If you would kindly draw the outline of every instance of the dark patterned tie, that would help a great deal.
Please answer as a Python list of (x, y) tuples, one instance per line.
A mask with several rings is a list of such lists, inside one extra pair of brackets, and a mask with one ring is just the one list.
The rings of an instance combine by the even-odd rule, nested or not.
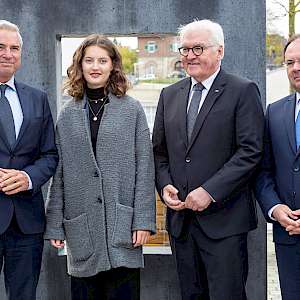
[(11, 146), (13, 146), (16, 140), (15, 129), (13, 116), (11, 108), (9, 103), (8, 100), (5, 95), (5, 91), (8, 86), (4, 84), (3, 84), (1, 85), (0, 86), (1, 93), (0, 104), (0, 118), (2, 125), (5, 130), (7, 138), (8, 141)]
[(202, 94), (202, 90), (206, 88), (200, 83), (197, 83), (193, 88), (193, 94), (188, 111), (187, 116), (187, 130), (188, 140), (190, 141), (191, 136), (193, 131), (194, 125), (198, 114), (199, 106), (201, 99)]

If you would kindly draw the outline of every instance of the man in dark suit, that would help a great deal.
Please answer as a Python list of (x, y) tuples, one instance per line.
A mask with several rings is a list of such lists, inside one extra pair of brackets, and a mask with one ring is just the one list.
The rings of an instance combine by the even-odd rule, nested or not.
[(156, 184), (167, 207), (167, 228), (170, 235), (172, 251), (175, 256), (183, 299), (240, 300), (246, 299), (245, 288), (248, 268), (247, 257), (247, 232), (257, 227), (256, 212), (250, 184), (253, 173), (261, 158), (264, 121), (259, 91), (255, 83), (229, 74), (220, 68), (224, 52), (224, 38), (221, 26), (208, 20), (195, 21), (180, 28), (180, 33), (182, 64), (190, 78), (184, 79), (162, 90), (158, 105), (153, 134), (153, 141), (156, 170)]
[(21, 64), (22, 39), (17, 26), (4, 20), (0, 20), (0, 89), (1, 93), (0, 102), (0, 272), (3, 266), (6, 291), (10, 300), (36, 300), (36, 288), (40, 272), (43, 244), (43, 233), (45, 225), (44, 205), (41, 187), (54, 173), (58, 161), (58, 157), (54, 139), (53, 122), (46, 94), (38, 90), (16, 81), (13, 76)]
[(273, 223), (273, 232), (282, 297), (283, 300), (294, 300), (300, 298), (300, 196), (300, 114), (299, 116), (300, 105), (300, 33), (290, 38), (284, 49), (284, 57), (287, 68), (287, 74), (291, 85), (296, 92), (268, 106), (266, 114), (266, 130), (264, 146), (264, 155), (261, 166), (261, 169), (256, 182), (256, 192), (257, 198), (268, 221)]

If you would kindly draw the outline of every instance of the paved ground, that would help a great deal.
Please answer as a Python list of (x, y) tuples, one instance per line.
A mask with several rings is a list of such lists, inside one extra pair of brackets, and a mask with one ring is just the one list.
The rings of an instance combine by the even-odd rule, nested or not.
[(268, 296), (267, 300), (281, 300), (281, 297), (279, 283), (277, 268), (275, 254), (274, 248), (274, 244), (272, 241), (272, 231), (268, 229), (267, 236), (267, 276)]

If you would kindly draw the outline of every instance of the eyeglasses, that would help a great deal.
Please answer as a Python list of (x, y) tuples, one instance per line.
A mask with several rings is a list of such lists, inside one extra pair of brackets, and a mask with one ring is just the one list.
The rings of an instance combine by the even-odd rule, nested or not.
[(214, 47), (216, 45), (212, 45), (202, 46), (198, 45), (190, 48), (188, 47), (182, 47), (178, 48), (179, 54), (185, 57), (189, 56), (188, 55), (190, 50), (192, 50), (193, 54), (197, 56), (200, 56), (203, 52), (206, 49), (210, 47)]
[(294, 66), (296, 62), (300, 65), (300, 59), (295, 59), (297, 60), (288, 60), (283, 63), (287, 66), (286, 67), (290, 68)]

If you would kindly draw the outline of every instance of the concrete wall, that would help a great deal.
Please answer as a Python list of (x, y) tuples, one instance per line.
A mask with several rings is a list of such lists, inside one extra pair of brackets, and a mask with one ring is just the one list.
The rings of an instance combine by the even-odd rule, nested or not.
[[(56, 107), (58, 84), (59, 64), (57, 60), (58, 42), (61, 35), (73, 34), (77, 35), (97, 32), (121, 35), (147, 33), (174, 33), (179, 25), (187, 23), (196, 18), (209, 18), (217, 21), (223, 26), (225, 34), (225, 56), (223, 67), (229, 71), (250, 78), (258, 83), (265, 103), (265, 0), (221, 0), (125, 0), (75, 0), (71, 1), (51, 0), (36, 1), (28, 0), (1, 0), (0, 5), (1, 17), (19, 25), (24, 39), (23, 58), (23, 68), (17, 73), (17, 79), (47, 91), (52, 111), (56, 116)], [(142, 300), (155, 298), (160, 300), (169, 299), (178, 299), (178, 286), (172, 258), (158, 255), (146, 257), (146, 269), (142, 273)], [(69, 285), (66, 274), (65, 258), (56, 256), (54, 250), (49, 247), (47, 242), (44, 253), (44, 260), (38, 294), (38, 300), (69, 299)], [(248, 296), (250, 300), (261, 300), (266, 299), (266, 227), (261, 217), (259, 229), (249, 235), (250, 270), (248, 284)], [(4, 299), (3, 285), (0, 289), (0, 298)]]

